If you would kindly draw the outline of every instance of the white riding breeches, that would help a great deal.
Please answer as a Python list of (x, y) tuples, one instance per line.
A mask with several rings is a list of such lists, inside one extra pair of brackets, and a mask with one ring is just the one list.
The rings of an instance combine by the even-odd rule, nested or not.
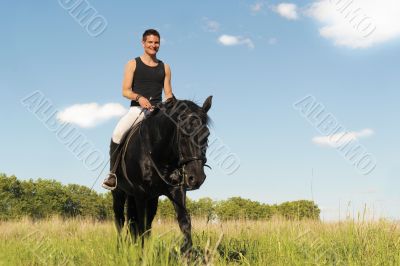
[(113, 132), (112, 137), (113, 142), (119, 144), (125, 133), (130, 129), (134, 122), (136, 124), (144, 119), (146, 115), (148, 115), (150, 111), (146, 109), (143, 110), (141, 107), (135, 106), (131, 106), (128, 112), (128, 113), (123, 116), (118, 123)]

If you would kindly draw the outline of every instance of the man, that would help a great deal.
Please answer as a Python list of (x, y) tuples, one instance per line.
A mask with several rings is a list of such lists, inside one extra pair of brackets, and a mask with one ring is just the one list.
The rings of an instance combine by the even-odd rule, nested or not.
[(122, 87), (122, 92), (123, 96), (131, 100), (131, 106), (127, 114), (121, 118), (114, 131), (112, 136), (112, 140), (110, 146), (110, 172), (108, 176), (104, 181), (102, 187), (111, 190), (115, 188), (117, 184), (117, 177), (112, 171), (117, 158), (118, 152), (115, 152), (119, 145), (123, 136), (135, 122), (135, 124), (144, 119), (145, 115), (152, 111), (154, 105), (162, 101), (162, 91), (164, 88), (164, 95), (167, 101), (173, 97), (171, 85), (171, 71), (169, 66), (156, 58), (160, 45), (160, 34), (155, 29), (148, 29), (143, 33), (142, 42), (144, 52), (141, 56), (129, 61), (126, 65), (125, 70)]

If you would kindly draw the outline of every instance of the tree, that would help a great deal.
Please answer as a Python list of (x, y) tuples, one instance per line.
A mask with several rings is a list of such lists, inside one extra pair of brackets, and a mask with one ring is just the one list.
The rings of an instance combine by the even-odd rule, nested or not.
[(320, 211), (320, 210), (316, 204), (312, 201), (304, 200), (298, 200), (300, 201), (289, 202), (285, 202), (279, 205), (278, 205), (277, 209), (279, 214), (286, 218), (291, 220), (312, 219), (319, 219)]
[[(28, 216), (34, 219), (40, 219), (58, 215), (66, 218), (75, 217), (89, 218), (99, 220), (113, 219), (112, 200), (112, 196), (110, 192), (104, 193), (98, 193), (84, 186), (74, 184), (64, 185), (57, 181), (53, 180), (44, 179), (20, 181), (14, 176), (7, 176), (0, 173), (0, 220), (13, 219)], [(192, 217), (200, 218), (209, 220), (217, 217), (222, 220), (241, 219), (264, 220), (269, 219), (274, 215), (278, 215), (290, 220), (309, 219), (319, 219), (320, 211), (317, 205), (313, 201), (303, 200), (289, 202), (285, 202), (279, 205), (270, 205), (238, 197), (234, 197), (221, 201), (214, 201), (210, 198), (202, 198), (196, 201), (187, 198), (187, 207)], [(168, 198), (159, 199), (157, 217), (164, 219), (174, 219), (176, 215), (172, 204)]]

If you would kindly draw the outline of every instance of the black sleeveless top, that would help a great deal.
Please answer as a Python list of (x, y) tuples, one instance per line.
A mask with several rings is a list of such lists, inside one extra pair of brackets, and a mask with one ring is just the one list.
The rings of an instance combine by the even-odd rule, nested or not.
[[(141, 95), (145, 97), (149, 100), (152, 105), (154, 105), (162, 101), (162, 90), (164, 86), (165, 72), (164, 63), (160, 60), (158, 60), (158, 65), (154, 67), (149, 66), (143, 63), (140, 57), (135, 58), (136, 64), (136, 68), (134, 72), (134, 76), (132, 84), (132, 90), (136, 93)], [(140, 106), (138, 102), (131, 100), (131, 106)]]

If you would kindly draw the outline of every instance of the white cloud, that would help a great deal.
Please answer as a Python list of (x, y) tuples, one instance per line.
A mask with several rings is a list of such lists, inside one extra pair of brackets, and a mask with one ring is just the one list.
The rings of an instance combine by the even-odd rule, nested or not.
[(258, 2), (250, 6), (251, 11), (255, 13), (261, 11), (262, 8), (264, 4), (260, 2)]
[(356, 140), (360, 138), (367, 137), (368, 137), (374, 134), (374, 131), (371, 129), (364, 129), (358, 132), (342, 132), (327, 136), (322, 136), (314, 137), (312, 140), (314, 143), (323, 146), (327, 146), (335, 148), (339, 147), (353, 140)]
[(242, 37), (240, 36), (225, 35), (221, 35), (218, 39), (218, 42), (223, 45), (226, 46), (245, 45), (246, 45), (250, 48), (254, 48), (254, 45), (251, 39)]
[(276, 6), (272, 7), (273, 11), (274, 11), (283, 17), (290, 20), (294, 20), (298, 19), (297, 7), (295, 4), (289, 3), (281, 3)]
[(204, 17), (203, 20), (203, 29), (206, 31), (211, 32), (215, 32), (219, 31), (220, 27), (220, 24), (216, 21), (210, 19), (206, 17)]
[(84, 128), (88, 128), (93, 127), (105, 121), (114, 117), (119, 117), (125, 114), (127, 111), (121, 104), (115, 103), (110, 103), (102, 105), (95, 103), (90, 103), (86, 104), (78, 104), (70, 106), (59, 112), (58, 111), (57, 118), (62, 122), (66, 122), (74, 124)]
[(319, 30), (320, 35), (333, 41), (335, 45), (353, 48), (365, 48), (394, 39), (400, 36), (400, 1), (396, 0), (365, 0), (361, 1), (345, 0), (317, 0), (306, 9), (306, 14), (323, 24)]

